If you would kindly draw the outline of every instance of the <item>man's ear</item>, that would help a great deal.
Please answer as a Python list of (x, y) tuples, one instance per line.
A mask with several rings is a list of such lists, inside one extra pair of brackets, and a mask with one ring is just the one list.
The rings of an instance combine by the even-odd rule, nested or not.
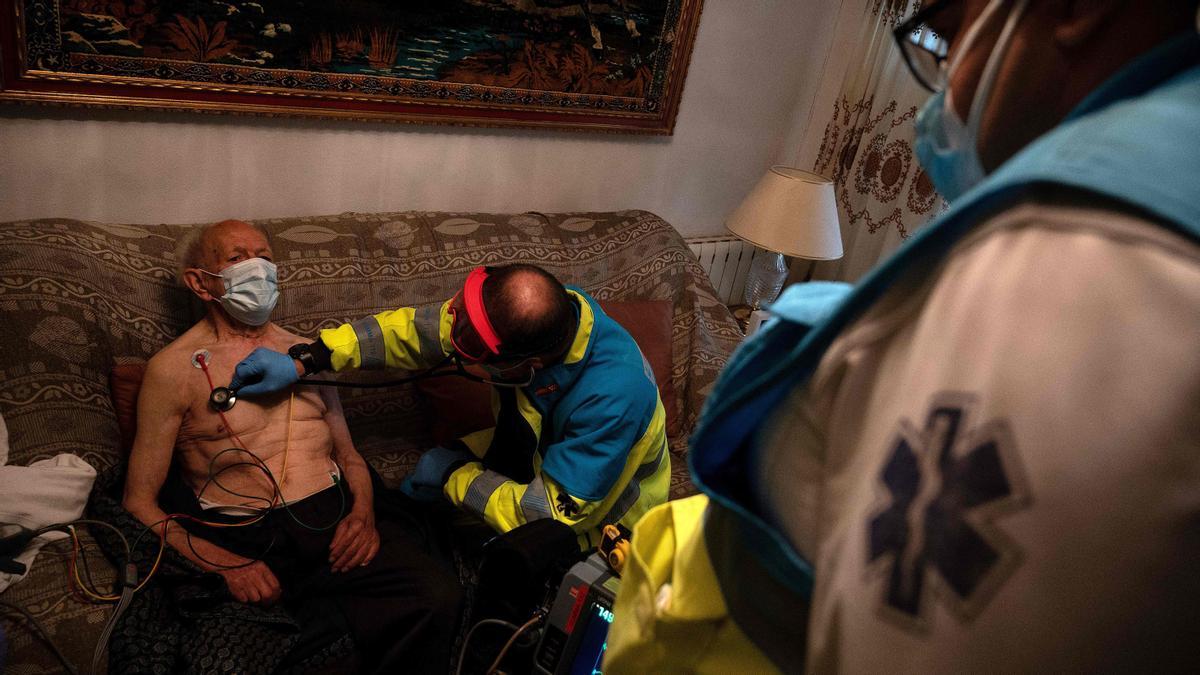
[(1055, 40), (1062, 48), (1071, 49), (1085, 43), (1129, 1), (1127, 0), (1063, 0), (1061, 19), (1054, 31)]
[(217, 299), (206, 286), (206, 282), (205, 275), (197, 269), (188, 269), (184, 271), (184, 284), (201, 300), (207, 302)]

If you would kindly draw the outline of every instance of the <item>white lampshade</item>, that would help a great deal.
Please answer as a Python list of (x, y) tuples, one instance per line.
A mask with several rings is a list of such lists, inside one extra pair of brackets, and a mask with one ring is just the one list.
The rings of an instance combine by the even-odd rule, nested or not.
[(833, 182), (819, 175), (798, 169), (781, 166), (773, 166), (726, 221), (726, 226), (733, 234), (762, 248), (789, 256), (814, 260), (831, 260), (841, 258), (843, 253)]

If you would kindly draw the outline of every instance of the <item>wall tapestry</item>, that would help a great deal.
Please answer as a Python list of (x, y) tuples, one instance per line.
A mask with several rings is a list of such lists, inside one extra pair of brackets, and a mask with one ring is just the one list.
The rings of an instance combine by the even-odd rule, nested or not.
[(703, 0), (0, 0), (0, 100), (139, 109), (175, 109), (275, 116), (303, 116), (489, 126), (521, 126), (670, 134), (673, 127)]

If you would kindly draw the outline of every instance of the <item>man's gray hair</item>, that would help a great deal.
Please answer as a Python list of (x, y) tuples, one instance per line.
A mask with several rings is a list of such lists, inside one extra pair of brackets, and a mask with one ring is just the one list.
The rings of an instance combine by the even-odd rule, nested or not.
[[(189, 269), (203, 268), (204, 264), (203, 256), (205, 252), (203, 246), (206, 233), (216, 226), (229, 222), (228, 220), (189, 228), (179, 240), (176, 245), (175, 252), (175, 259), (177, 263), (176, 277), (178, 284), (186, 286), (184, 273)], [(244, 222), (259, 231), (270, 242), (270, 235), (261, 225), (244, 221), (237, 222)]]
[(202, 247), (203, 235), (213, 225), (196, 226), (188, 229), (176, 244), (175, 257), (177, 263), (176, 278), (179, 284), (186, 286), (185, 279), (185, 273), (187, 269), (202, 267)]

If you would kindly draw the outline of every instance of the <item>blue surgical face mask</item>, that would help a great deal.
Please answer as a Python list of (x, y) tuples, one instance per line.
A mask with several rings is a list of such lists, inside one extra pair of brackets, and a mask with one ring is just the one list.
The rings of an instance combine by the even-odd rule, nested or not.
[[(1015, 28), (1027, 5), (1028, 0), (1018, 0), (1010, 13), (978, 83), (966, 123), (957, 114), (949, 87), (945, 86), (927, 101), (917, 117), (915, 151), (919, 160), (936, 188), (947, 200), (953, 201), (982, 181), (986, 174), (978, 154), (978, 136), (983, 113)], [(948, 82), (966, 54), (970, 51), (982, 30), (1003, 4), (1005, 0), (992, 0), (966, 33), (954, 60), (949, 64), (943, 81)]]
[(266, 323), (278, 300), (277, 271), (275, 264), (262, 258), (255, 257), (224, 268), (218, 275), (201, 269), (208, 275), (222, 277), (226, 291), (219, 299), (220, 304), (233, 319), (250, 326), (260, 326)]
[(952, 202), (984, 178), (984, 172), (978, 156), (974, 135), (957, 115), (944, 89), (930, 98), (917, 116), (915, 150), (918, 159), (938, 191), (945, 199)]

